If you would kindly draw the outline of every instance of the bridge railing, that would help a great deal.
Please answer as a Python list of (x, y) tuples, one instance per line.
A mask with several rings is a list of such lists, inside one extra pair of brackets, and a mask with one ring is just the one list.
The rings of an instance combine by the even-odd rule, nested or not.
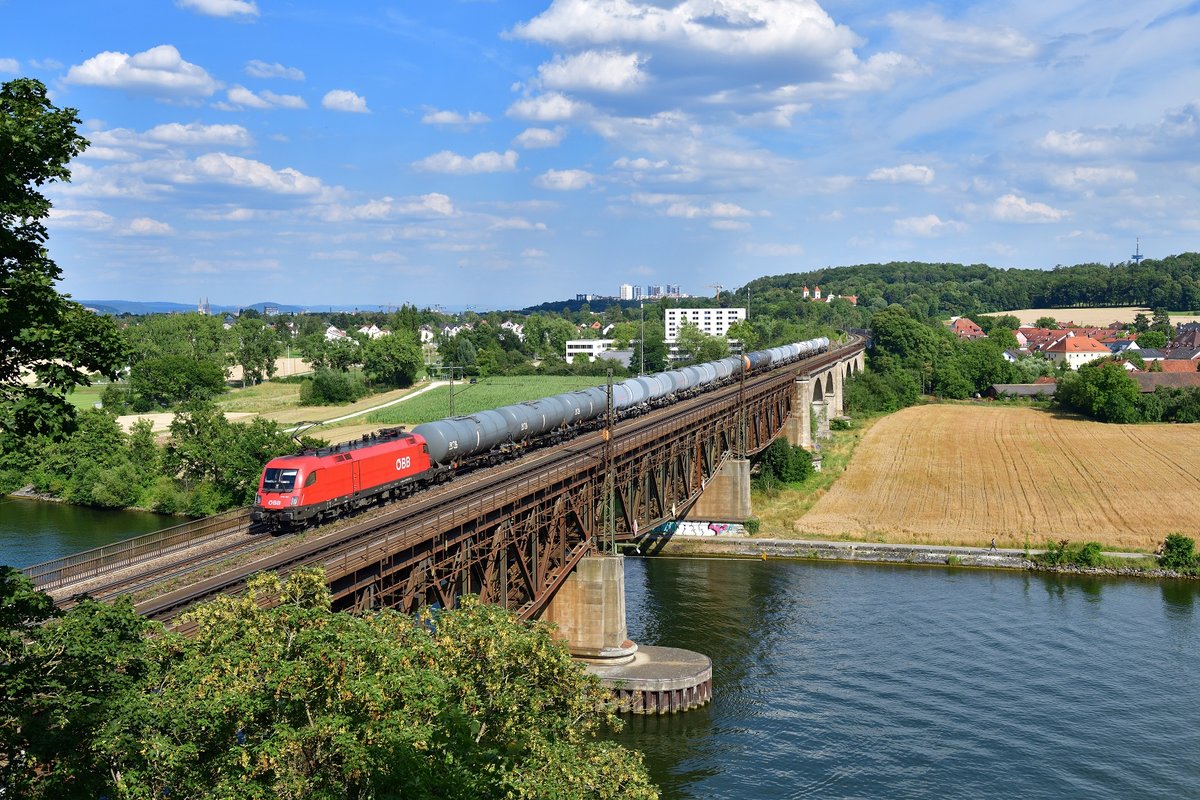
[(237, 523), (248, 517), (248, 508), (243, 507), (120, 541), (28, 567), (22, 570), (38, 588), (43, 591), (86, 578), (140, 561), (189, 548), (212, 535)]

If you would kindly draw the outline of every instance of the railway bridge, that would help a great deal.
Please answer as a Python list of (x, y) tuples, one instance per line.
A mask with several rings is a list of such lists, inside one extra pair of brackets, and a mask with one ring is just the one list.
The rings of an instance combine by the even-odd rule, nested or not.
[[(459, 595), (471, 593), (529, 619), (546, 615), (558, 622), (579, 655), (601, 657), (621, 650), (624, 636), (623, 583), (618, 603), (599, 613), (586, 597), (616, 580), (603, 561), (576, 577), (584, 582), (554, 599), (584, 558), (614, 550), (617, 542), (636, 540), (666, 521), (687, 518), (739, 521), (749, 518), (749, 458), (782, 434), (793, 444), (810, 447), (829, 430), (829, 418), (842, 413), (844, 380), (863, 369), (863, 341), (855, 336), (827, 351), (785, 366), (750, 375), (718, 389), (530, 453), (514, 461), (459, 476), (451, 482), (361, 516), (297, 536), (250, 536), (247, 508), (29, 568), (33, 581), (65, 604), (81, 590), (98, 597), (133, 593), (137, 610), (150, 617), (169, 621), (190, 604), (219, 593), (238, 592), (253, 573), (314, 565), (324, 567), (336, 609), (394, 608), (408, 613), (429, 605), (452, 606)], [(234, 543), (228, 552), (211, 544), (226, 538)]]

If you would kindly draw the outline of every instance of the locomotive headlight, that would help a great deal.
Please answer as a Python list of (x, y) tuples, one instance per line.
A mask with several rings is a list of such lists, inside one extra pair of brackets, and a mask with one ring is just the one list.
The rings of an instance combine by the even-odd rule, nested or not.
[(297, 496), (293, 496), (290, 500), (290, 506), (294, 506), (298, 505), (299, 497)]
[(261, 506), (262, 504), (262, 498), (261, 494), (256, 494), (255, 500), (255, 504)]

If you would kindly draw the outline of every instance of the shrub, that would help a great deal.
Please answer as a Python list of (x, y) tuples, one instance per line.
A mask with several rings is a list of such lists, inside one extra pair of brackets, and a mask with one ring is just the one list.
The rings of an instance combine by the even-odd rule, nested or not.
[(757, 534), (760, 529), (760, 521), (757, 517), (752, 517), (747, 519), (743, 522), (743, 526), (748, 534)]
[(369, 394), (360, 375), (326, 369), (318, 368), (311, 379), (302, 384), (299, 401), (301, 405), (347, 404)]
[(1157, 559), (1159, 566), (1168, 569), (1188, 569), (1200, 565), (1200, 559), (1194, 551), (1195, 543), (1193, 539), (1181, 534), (1175, 533), (1167, 536), (1161, 549), (1161, 553)]
[(1064, 566), (1097, 567), (1103, 565), (1104, 561), (1101, 545), (1096, 542), (1088, 542), (1082, 545), (1072, 545), (1069, 540), (1063, 539), (1056, 543), (1052, 542), (1048, 543), (1043, 553), (1032, 556), (1031, 560), (1036, 563), (1048, 566)]

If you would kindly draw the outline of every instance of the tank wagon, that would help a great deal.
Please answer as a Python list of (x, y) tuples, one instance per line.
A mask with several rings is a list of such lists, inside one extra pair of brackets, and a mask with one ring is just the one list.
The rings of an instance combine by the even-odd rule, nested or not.
[[(528, 448), (562, 442), (585, 429), (599, 427), (607, 409), (607, 388), (595, 387), (418, 425), (409, 433), (393, 428), (354, 442), (269, 461), (264, 469), (251, 515), (252, 521), (269, 529), (286, 529), (338, 516), (347, 510), (395, 499), (431, 483), (447, 480), (462, 469), (501, 462)], [(724, 385), (744, 373), (777, 367), (829, 349), (829, 338), (819, 338), (622, 381), (613, 385), (613, 409), (618, 418), (629, 417)]]

